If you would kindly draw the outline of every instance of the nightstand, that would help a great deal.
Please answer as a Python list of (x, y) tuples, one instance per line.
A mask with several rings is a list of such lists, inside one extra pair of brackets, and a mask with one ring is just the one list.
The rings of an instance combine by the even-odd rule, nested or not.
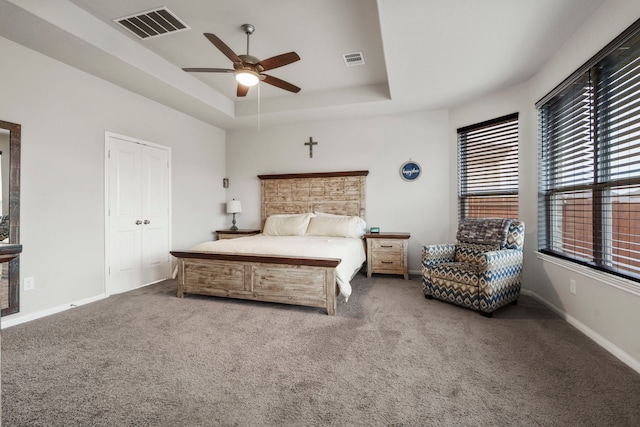
[(367, 277), (370, 278), (372, 273), (395, 274), (402, 274), (407, 281), (408, 277), (408, 241), (410, 237), (410, 233), (398, 232), (388, 232), (384, 233), (368, 233), (364, 236), (366, 240), (367, 248)]
[(215, 230), (219, 240), (226, 239), (232, 239), (240, 237), (252, 236), (260, 233), (260, 230), (254, 229), (239, 229), (234, 231), (230, 230)]

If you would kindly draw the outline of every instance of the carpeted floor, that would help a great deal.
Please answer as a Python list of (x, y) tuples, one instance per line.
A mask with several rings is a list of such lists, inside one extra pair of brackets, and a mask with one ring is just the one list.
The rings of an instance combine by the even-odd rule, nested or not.
[(182, 299), (175, 298), (175, 281), (167, 281), (2, 331), (2, 426), (270, 426), (376, 426), (636, 426), (640, 418), (640, 376), (533, 299), (522, 296), (518, 305), (499, 309), (490, 320), (472, 311), (423, 297), (419, 277), (406, 281), (396, 277), (359, 275), (353, 280), (354, 294), (347, 304), (340, 300), (336, 317), (330, 317), (321, 309), (193, 296)]

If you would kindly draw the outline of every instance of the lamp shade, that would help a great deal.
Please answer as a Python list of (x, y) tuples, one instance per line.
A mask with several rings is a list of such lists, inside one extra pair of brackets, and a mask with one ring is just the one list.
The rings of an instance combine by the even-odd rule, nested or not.
[(237, 82), (245, 86), (250, 86), (248, 87), (254, 86), (259, 83), (259, 78), (257, 73), (250, 70), (243, 69), (235, 71), (235, 78)]
[(240, 213), (242, 210), (240, 201), (233, 199), (235, 200), (229, 201), (228, 201), (226, 205), (227, 207), (227, 213), (231, 214), (236, 213)]

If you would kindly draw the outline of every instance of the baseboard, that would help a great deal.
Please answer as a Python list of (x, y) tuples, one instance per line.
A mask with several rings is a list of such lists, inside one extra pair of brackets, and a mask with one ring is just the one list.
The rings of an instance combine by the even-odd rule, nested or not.
[[(3, 329), (20, 324), (55, 314), (80, 306), (104, 299), (108, 297), (107, 293), (104, 293), (91, 297), (67, 304), (62, 305), (27, 315), (20, 316), (18, 313), (10, 318), (3, 318), (1, 322), (1, 329)], [(168, 278), (164, 278), (130, 289), (132, 290), (151, 285), (167, 279)]]
[(26, 315), (15, 317), (10, 316), (1, 320), (1, 328), (4, 329), (13, 326), (31, 321), (48, 316), (68, 310), (76, 307), (94, 302), (106, 298), (107, 294), (99, 294), (99, 295), (88, 298), (67, 304), (62, 305)]
[(596, 332), (549, 301), (532, 291), (524, 289), (520, 290), (523, 295), (531, 296), (549, 308), (566, 321), (606, 350), (637, 372), (640, 373), (640, 361), (634, 358), (614, 344)]

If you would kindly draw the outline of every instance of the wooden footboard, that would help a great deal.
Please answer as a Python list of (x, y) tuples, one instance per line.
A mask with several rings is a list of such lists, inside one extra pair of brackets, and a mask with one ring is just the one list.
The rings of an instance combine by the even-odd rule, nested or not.
[(341, 260), (334, 258), (298, 258), (241, 254), (228, 254), (192, 251), (171, 251), (172, 255), (178, 258), (178, 297), (183, 297), (185, 293), (234, 298), (326, 308), (328, 315), (336, 315), (336, 299), (338, 294), (335, 269)]

